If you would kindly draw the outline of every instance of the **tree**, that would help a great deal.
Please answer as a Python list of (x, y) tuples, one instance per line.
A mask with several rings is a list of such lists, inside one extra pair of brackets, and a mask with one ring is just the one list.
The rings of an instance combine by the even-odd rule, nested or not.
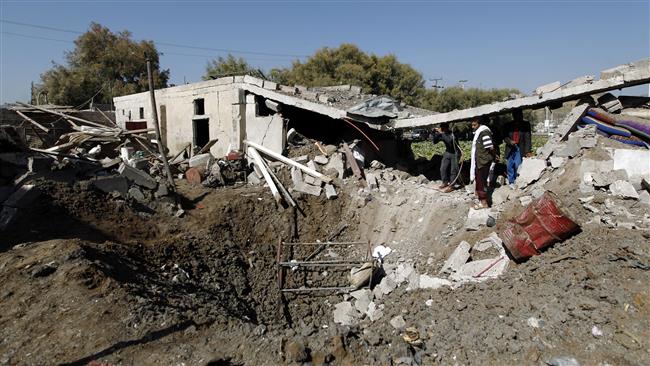
[(206, 66), (206, 73), (203, 77), (203, 80), (208, 80), (224, 76), (235, 75), (242, 75), (247, 74), (260, 75), (261, 73), (259, 70), (253, 67), (243, 58), (236, 58), (231, 53), (225, 58), (221, 56), (208, 62)]
[(110, 103), (113, 97), (140, 92), (148, 90), (146, 60), (148, 56), (151, 61), (155, 88), (166, 87), (169, 76), (169, 70), (160, 70), (158, 51), (152, 41), (135, 41), (131, 39), (131, 33), (127, 31), (113, 33), (107, 28), (93, 22), (87, 31), (75, 40), (75, 50), (66, 53), (67, 65), (54, 64), (52, 68), (41, 75), (42, 85), (41, 90), (47, 93), (49, 102), (57, 104), (78, 106), (94, 96), (94, 102)]
[(416, 104), (425, 92), (423, 76), (408, 64), (400, 63), (394, 54), (381, 57), (361, 51), (357, 46), (350, 44), (343, 44), (337, 48), (323, 48), (319, 50), (305, 62), (294, 61), (290, 68), (271, 69), (271, 78), (279, 83), (288, 85), (325, 86), (348, 84), (361, 86), (364, 93), (387, 95), (409, 104)]

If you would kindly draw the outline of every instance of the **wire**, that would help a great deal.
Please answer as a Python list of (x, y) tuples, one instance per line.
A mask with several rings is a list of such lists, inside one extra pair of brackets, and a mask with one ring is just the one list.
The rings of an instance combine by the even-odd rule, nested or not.
[[(284, 54), (265, 52), (217, 48), (205, 47), (165, 42), (160, 42), (154, 41), (155, 44), (181, 48), (200, 50), (204, 50), (220, 52), (226, 52), (236, 54), (244, 54), (266, 56), (286, 57), (303, 58), (310, 57), (306, 55), (290, 54)], [(74, 30), (60, 28), (28, 23), (13, 21), (12, 20), (0, 19), (0, 22), (27, 27), (35, 28), (53, 31), (76, 34), (84, 34), (85, 32)]]

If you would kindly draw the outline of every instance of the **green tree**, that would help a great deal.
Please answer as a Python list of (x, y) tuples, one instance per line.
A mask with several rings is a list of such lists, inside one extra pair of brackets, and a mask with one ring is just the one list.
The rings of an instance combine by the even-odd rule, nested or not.
[(361, 86), (364, 93), (387, 95), (409, 104), (416, 104), (425, 93), (424, 82), (422, 75), (408, 64), (400, 63), (395, 55), (389, 55), (381, 57), (361, 51), (357, 46), (350, 44), (343, 44), (336, 48), (322, 48), (304, 62), (294, 61), (291, 67), (271, 70), (271, 78), (279, 83), (288, 85), (325, 86), (348, 84)]
[(233, 75), (240, 75), (249, 74), (258, 75), (262, 72), (253, 67), (243, 58), (236, 58), (231, 53), (225, 58), (221, 56), (208, 62), (205, 75), (203, 76), (203, 80), (208, 80), (224, 76)]
[(41, 75), (42, 85), (41, 90), (46, 92), (51, 103), (76, 106), (85, 102), (94, 95), (95, 102), (110, 103), (113, 97), (140, 92), (148, 90), (148, 84), (146, 62), (148, 56), (151, 61), (155, 88), (166, 87), (169, 76), (169, 70), (160, 70), (158, 51), (152, 41), (133, 41), (129, 31), (114, 33), (107, 28), (93, 22), (87, 31), (75, 40), (75, 50), (66, 53), (66, 65), (54, 64), (52, 68)]

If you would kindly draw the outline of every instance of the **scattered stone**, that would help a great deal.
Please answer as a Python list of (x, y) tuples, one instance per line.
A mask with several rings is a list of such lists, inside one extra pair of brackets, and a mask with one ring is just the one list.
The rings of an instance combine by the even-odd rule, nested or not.
[(383, 294), (384, 295), (390, 294), (397, 287), (397, 283), (395, 281), (392, 276), (384, 276), (380, 282), (375, 288), (373, 292), (376, 298), (381, 298)]
[(309, 161), (308, 155), (302, 155), (292, 159), (295, 160), (293, 161), (300, 163), (307, 163), (305, 162)]
[(393, 317), (390, 321), (391, 327), (392, 325), (394, 329), (401, 330), (405, 328), (406, 327), (406, 323), (404, 319), (401, 315), (400, 315)]
[(287, 342), (285, 346), (285, 352), (286, 360), (290, 362), (294, 362), (301, 363), (309, 360), (309, 355), (303, 343), (295, 340), (292, 340)]
[(397, 266), (397, 267), (395, 271), (395, 280), (396, 284), (400, 284), (403, 282), (408, 280), (411, 275), (415, 272), (415, 270), (411, 263), (402, 263)]
[(158, 188), (154, 194), (154, 195), (156, 198), (160, 198), (168, 195), (169, 193), (169, 191), (167, 185), (163, 182), (161, 182), (158, 186)]
[(415, 178), (416, 183), (421, 184), (427, 184), (429, 183), (429, 179), (425, 177), (422, 173)]
[(527, 324), (531, 327), (536, 328), (540, 328), (540, 320), (534, 317), (531, 317), (527, 319)]
[(612, 194), (619, 197), (626, 198), (638, 199), (639, 195), (634, 188), (629, 182), (622, 180), (617, 180), (610, 185), (610, 190)]
[[(533, 200), (531, 196), (523, 196), (519, 198), (520, 202), (523, 207), (527, 207), (532, 201)], [(593, 191), (593, 186), (592, 188), (592, 193)]]
[(565, 357), (556, 357), (549, 359), (551, 360), (546, 361), (546, 364), (550, 366), (580, 366), (579, 362), (575, 359), (575, 358), (563, 356)]
[(500, 187), (495, 190), (494, 191), (492, 195), (492, 201), (494, 205), (499, 205), (508, 201), (510, 197), (514, 193), (512, 189), (508, 186), (505, 185)]
[(487, 250), (491, 248), (494, 248), (498, 250), (501, 248), (503, 242), (494, 231), (489, 236), (476, 243), (472, 249), (478, 251), (482, 252)]
[(424, 289), (437, 289), (443, 286), (451, 286), (451, 282), (447, 280), (429, 276), (425, 274), (421, 274), (419, 278), (419, 288)]
[(254, 171), (248, 175), (247, 180), (248, 184), (254, 185), (258, 185), (261, 184), (261, 180)]
[(518, 176), (516, 182), (517, 186), (521, 188), (525, 187), (535, 181), (539, 179), (541, 175), (546, 168), (547, 164), (546, 160), (534, 158), (524, 158), (520, 167), (518, 170)]
[(323, 165), (327, 164), (329, 161), (327, 157), (323, 155), (317, 155), (316, 157), (315, 155), (314, 162)]
[(338, 197), (338, 195), (335, 188), (332, 184), (326, 184), (325, 187), (325, 192), (327, 199), (333, 199)]
[(312, 185), (305, 182), (302, 183), (297, 185), (294, 185), (293, 189), (298, 192), (299, 192), (316, 196), (320, 196), (321, 192), (321, 187)]
[(472, 261), (465, 264), (455, 273), (450, 276), (451, 280), (463, 282), (469, 281), (472, 282), (480, 282), (491, 278), (495, 278), (501, 275), (507, 268), (509, 261), (507, 257), (503, 257), (498, 257), (481, 260)]
[(366, 314), (370, 320), (374, 322), (375, 321), (379, 319), (383, 316), (383, 310), (379, 307), (377, 306), (375, 302), (370, 302), (368, 305), (367, 309)]
[(324, 170), (326, 171), (332, 169), (336, 171), (338, 175), (338, 178), (342, 179), (344, 176), (345, 169), (343, 159), (343, 154), (338, 152), (336, 152), (330, 156), (329, 162), (325, 165)]
[(335, 305), (335, 309), (333, 313), (334, 318), (334, 322), (339, 324), (348, 326), (355, 325), (357, 322), (359, 317), (357, 312), (353, 306), (351, 302), (345, 301)]
[(331, 156), (332, 155), (338, 151), (338, 147), (334, 145), (325, 145), (324, 148), (325, 152), (327, 156)]
[(471, 247), (470, 244), (463, 240), (445, 262), (442, 268), (439, 273), (444, 274), (450, 274), (458, 271), (462, 265), (466, 263), (470, 256), (469, 252)]
[(117, 192), (121, 197), (126, 197), (128, 190), (128, 184), (126, 178), (122, 176), (108, 176), (106, 177), (99, 177), (92, 182), (93, 186), (103, 192), (108, 193)]
[(639, 193), (639, 197), (638, 200), (642, 203), (647, 204), (645, 205), (650, 205), (650, 194), (648, 191), (644, 190)]

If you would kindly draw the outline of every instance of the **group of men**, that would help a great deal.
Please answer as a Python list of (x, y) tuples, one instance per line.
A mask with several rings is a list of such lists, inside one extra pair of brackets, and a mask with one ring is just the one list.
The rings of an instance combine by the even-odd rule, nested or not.
[[(471, 153), (470, 182), (475, 182), (475, 190), (478, 201), (474, 208), (489, 208), (488, 192), (493, 179), (495, 165), (500, 159), (499, 148), (493, 133), (487, 125), (487, 118), (481, 117), (472, 121), (471, 126), (474, 132)], [(504, 127), (503, 132), (508, 184), (514, 185), (519, 167), (522, 162), (523, 157), (531, 156), (532, 146), (531, 124), (523, 119), (523, 114), (521, 110), (515, 110), (512, 114), (513, 120)], [(461, 158), (461, 151), (454, 134), (447, 123), (442, 123), (431, 136), (432, 143), (444, 142), (445, 150), (441, 160), (440, 169), (442, 184), (439, 188), (445, 192), (450, 192), (458, 188), (459, 168), (459, 162)]]

